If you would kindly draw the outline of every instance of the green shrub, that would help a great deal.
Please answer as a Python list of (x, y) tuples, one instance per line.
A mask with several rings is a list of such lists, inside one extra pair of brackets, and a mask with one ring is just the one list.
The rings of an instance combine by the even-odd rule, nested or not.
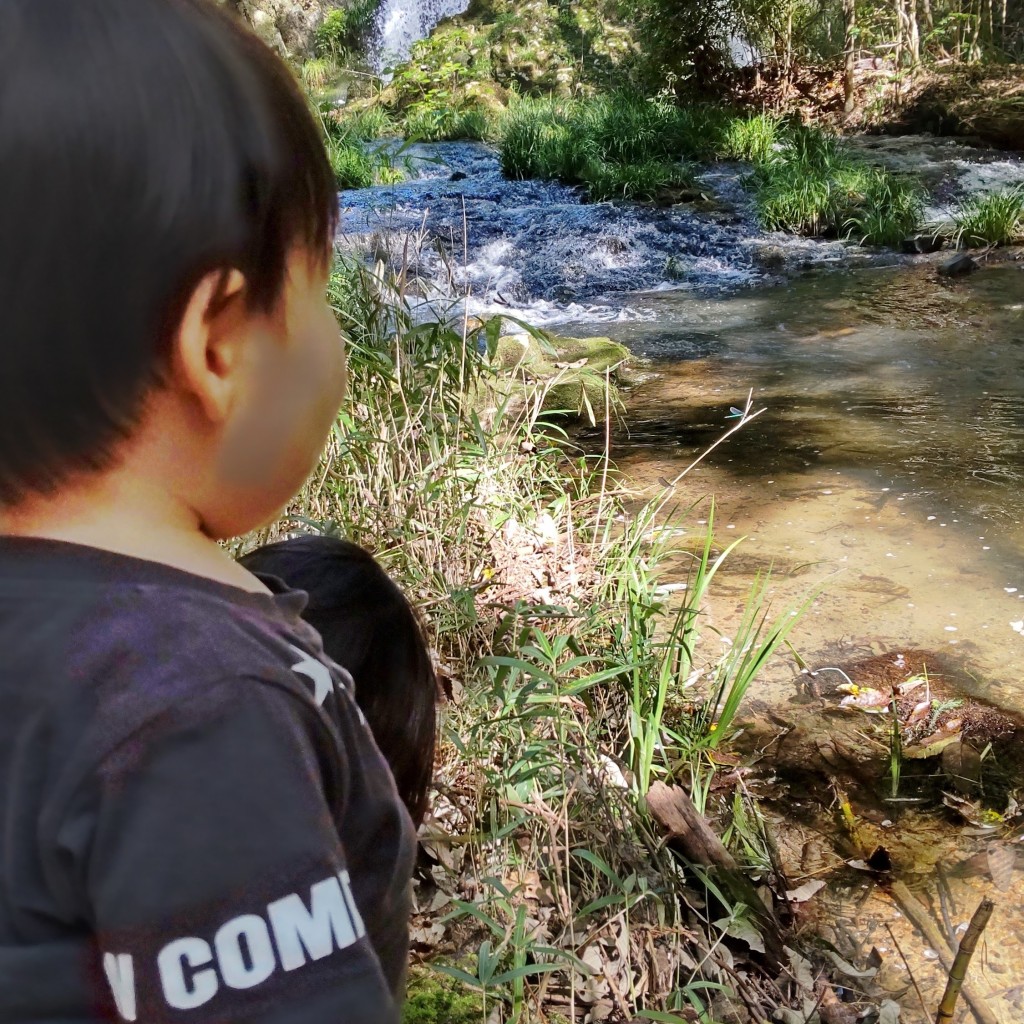
[(1010, 244), (1024, 239), (1024, 184), (985, 195), (972, 196), (964, 202), (954, 216), (955, 230), (953, 238), (957, 245), (963, 247), (996, 246)]
[(318, 57), (330, 57), (336, 59), (345, 52), (361, 50), (370, 31), (380, 0), (355, 0), (346, 8), (336, 8), (331, 10), (317, 28), (314, 37), (314, 48)]

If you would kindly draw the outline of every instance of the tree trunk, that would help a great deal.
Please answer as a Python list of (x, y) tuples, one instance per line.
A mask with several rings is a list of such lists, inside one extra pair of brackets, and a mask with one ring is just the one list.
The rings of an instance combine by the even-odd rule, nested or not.
[(919, 64), (921, 58), (920, 35), (917, 13), (918, 0), (908, 0), (906, 11), (907, 15), (908, 43), (911, 56), (911, 63), (914, 67)]
[(856, 0), (843, 0), (843, 11), (845, 27), (844, 42), (844, 110), (847, 115), (855, 110), (855, 80), (854, 76), (856, 48)]

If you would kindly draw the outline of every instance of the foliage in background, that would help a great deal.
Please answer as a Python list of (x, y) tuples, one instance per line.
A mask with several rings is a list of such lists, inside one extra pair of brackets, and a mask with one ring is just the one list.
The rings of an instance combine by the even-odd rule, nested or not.
[(735, 159), (751, 162), (759, 212), (765, 227), (801, 233), (851, 236), (864, 244), (897, 245), (916, 230), (923, 206), (921, 191), (914, 181), (871, 166), (849, 154), (840, 141), (816, 129), (789, 124), (771, 115), (742, 116), (708, 105), (687, 107), (626, 92), (579, 101), (521, 100), (511, 106), (504, 122), (501, 146), (502, 170), (510, 178), (540, 177), (584, 186), (592, 199), (621, 198), (652, 200), (673, 189), (693, 188), (693, 173), (682, 160)]
[(349, 0), (348, 6), (331, 9), (317, 29), (313, 40), (317, 57), (341, 61), (354, 54), (362, 52), (368, 41), (380, 0)]

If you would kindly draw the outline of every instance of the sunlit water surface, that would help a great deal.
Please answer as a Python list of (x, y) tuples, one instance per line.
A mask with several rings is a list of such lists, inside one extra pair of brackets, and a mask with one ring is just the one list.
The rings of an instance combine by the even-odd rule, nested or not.
[[(795, 643), (808, 661), (905, 646), (935, 649), (960, 656), (982, 695), (1024, 711), (1024, 305), (1024, 265), (1005, 261), (958, 282), (941, 281), (932, 266), (813, 274), (788, 286), (702, 300), (684, 292), (650, 295), (643, 304), (655, 319), (616, 325), (615, 337), (655, 362), (656, 375), (629, 395), (626, 424), (614, 433), (614, 459), (632, 482), (652, 486), (675, 475), (731, 425), (730, 408), (743, 406), (751, 388), (754, 408), (766, 410), (710, 455), (682, 486), (687, 500), (714, 494), (718, 539), (746, 538), (721, 576), (709, 617), (727, 633), (755, 572), (771, 567), (774, 606), (797, 605), (823, 580), (824, 588), (796, 632)], [(776, 667), (769, 685), (791, 691), (794, 668)], [(687, 520), (695, 535), (707, 513), (706, 504)], [(578, 324), (566, 333), (598, 333), (596, 325)]]

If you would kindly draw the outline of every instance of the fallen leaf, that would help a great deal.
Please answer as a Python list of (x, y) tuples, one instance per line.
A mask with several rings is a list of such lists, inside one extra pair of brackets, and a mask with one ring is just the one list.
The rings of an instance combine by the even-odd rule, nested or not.
[(761, 953), (765, 952), (763, 938), (755, 926), (745, 918), (728, 917), (714, 922), (714, 926), (722, 930), (725, 934), (744, 942), (753, 950)]
[(897, 1024), (900, 1018), (901, 1010), (900, 1006), (892, 1000), (887, 999), (882, 1002), (879, 1009), (877, 1024)]
[(1005, 892), (1012, 885), (1016, 854), (1013, 849), (1003, 844), (994, 843), (989, 846), (987, 851), (988, 869), (994, 883), (999, 890)]
[(826, 883), (820, 879), (813, 879), (794, 889), (786, 892), (786, 897), (788, 901), (796, 903), (805, 902), (813, 897), (818, 891), (824, 887)]
[(840, 956), (832, 950), (827, 950), (826, 954), (840, 972), (846, 976), (858, 979), (864, 979), (873, 977), (877, 972), (877, 968), (873, 967), (863, 970), (858, 969)]

